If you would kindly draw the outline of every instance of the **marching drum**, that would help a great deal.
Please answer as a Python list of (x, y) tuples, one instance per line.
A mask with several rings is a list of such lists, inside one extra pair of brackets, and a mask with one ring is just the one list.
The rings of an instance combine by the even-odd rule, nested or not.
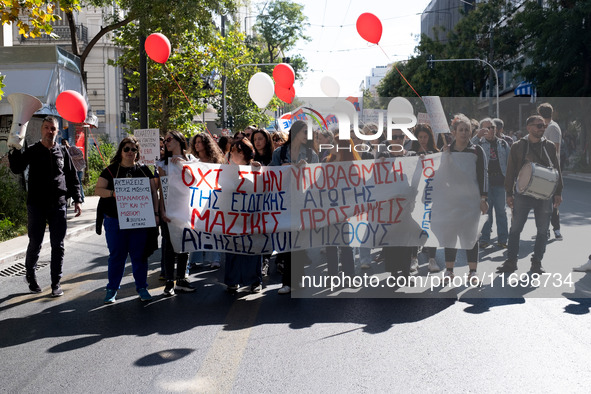
[(554, 193), (558, 184), (559, 176), (557, 169), (545, 167), (535, 163), (527, 162), (521, 169), (517, 178), (516, 188), (518, 193), (538, 199), (549, 199)]

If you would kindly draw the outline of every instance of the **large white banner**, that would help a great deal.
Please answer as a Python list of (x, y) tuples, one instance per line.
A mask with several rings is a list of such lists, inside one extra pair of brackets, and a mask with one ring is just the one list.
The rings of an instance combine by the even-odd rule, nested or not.
[(214, 250), (246, 254), (257, 254), (342, 245), (369, 247), (400, 246), (438, 246), (471, 249), (478, 238), (480, 212), (479, 207), (479, 192), (476, 177), (476, 156), (470, 153), (441, 153), (424, 157), (409, 157), (301, 166), (258, 167), (211, 164), (195, 162), (169, 166), (167, 215), (172, 221), (169, 225), (173, 247), (178, 253), (199, 250)]

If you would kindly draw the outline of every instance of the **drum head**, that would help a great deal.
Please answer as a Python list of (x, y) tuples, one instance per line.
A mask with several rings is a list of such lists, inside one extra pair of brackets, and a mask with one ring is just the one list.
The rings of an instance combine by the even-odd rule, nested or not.
[(523, 193), (528, 187), (531, 181), (533, 171), (532, 164), (529, 162), (524, 164), (519, 173), (517, 178), (517, 182), (516, 186), (519, 193)]

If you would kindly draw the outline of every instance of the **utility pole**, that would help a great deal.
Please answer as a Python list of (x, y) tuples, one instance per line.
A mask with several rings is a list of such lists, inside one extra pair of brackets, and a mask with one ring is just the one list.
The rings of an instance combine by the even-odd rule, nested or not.
[(140, 88), (139, 106), (140, 114), (140, 128), (145, 129), (149, 128), (148, 107), (148, 87), (147, 64), (147, 58), (145, 50), (145, 43), (146, 37), (143, 33), (140, 37), (139, 60)]
[[(223, 128), (227, 127), (227, 114), (226, 91), (226, 76), (222, 75), (221, 79), (222, 85), (222, 126)], [(226, 37), (225, 30), (225, 26), (226, 16), (222, 14), (221, 19), (221, 33), (222, 37)], [(225, 62), (223, 68), (225, 74)]]

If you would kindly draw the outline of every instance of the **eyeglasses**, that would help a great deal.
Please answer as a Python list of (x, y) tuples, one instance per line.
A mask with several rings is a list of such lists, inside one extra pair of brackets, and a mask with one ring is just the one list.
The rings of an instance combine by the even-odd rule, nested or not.
[(125, 152), (126, 153), (130, 151), (134, 152), (134, 153), (138, 151), (138, 149), (136, 148), (125, 147), (124, 149), (123, 147), (123, 152)]
[(173, 137), (169, 137), (163, 140), (165, 141), (163, 142), (167, 143), (172, 141), (173, 140), (175, 139)]
[(399, 139), (403, 139), (404, 137), (404, 135), (392, 135), (392, 140)]

